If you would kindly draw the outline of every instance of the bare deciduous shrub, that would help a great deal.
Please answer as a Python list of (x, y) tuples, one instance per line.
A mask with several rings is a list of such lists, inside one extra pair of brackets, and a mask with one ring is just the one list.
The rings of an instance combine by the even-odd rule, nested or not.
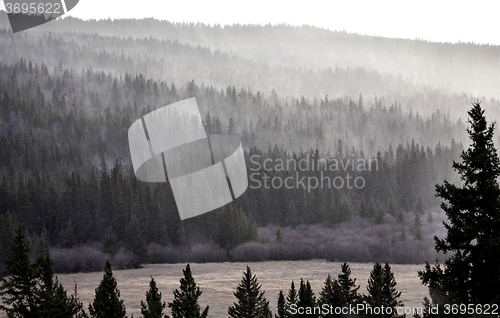
[(110, 261), (116, 269), (125, 269), (136, 268), (140, 266), (139, 257), (132, 252), (124, 248), (121, 248), (119, 252), (113, 256), (111, 260)]
[(54, 264), (53, 268), (56, 273), (66, 273), (85, 272), (98, 271), (102, 270), (102, 267), (106, 260), (111, 257), (107, 254), (103, 253), (94, 246), (82, 246), (77, 248), (69, 249), (51, 248), (50, 254)]
[(264, 261), (269, 259), (269, 251), (267, 245), (256, 242), (249, 242), (239, 245), (229, 252), (230, 258), (232, 261), (239, 262), (255, 262)]
[(228, 260), (227, 251), (221, 248), (214, 244), (197, 244), (192, 246), (190, 250), (189, 258), (188, 262), (197, 263), (219, 262), (223, 262)]
[(170, 263), (178, 263), (182, 262), (185, 258), (185, 251), (181, 251), (180, 248), (169, 246), (162, 246), (156, 243), (150, 243), (147, 248), (148, 252), (149, 262), (153, 264)]

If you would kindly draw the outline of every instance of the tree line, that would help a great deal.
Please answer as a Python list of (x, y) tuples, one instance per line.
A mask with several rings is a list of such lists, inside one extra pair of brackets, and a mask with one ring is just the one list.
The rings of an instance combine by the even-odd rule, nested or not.
[[(487, 316), (498, 317), (499, 294), (496, 289), (499, 280), (498, 263), (498, 224), (500, 220), (500, 187), (498, 183), (500, 172), (500, 162), (497, 151), (493, 143), (494, 124), (488, 124), (480, 103), (476, 101), (469, 112), (470, 127), (467, 131), (472, 141), (471, 146), (461, 154), (461, 162), (454, 162), (453, 167), (460, 175), (464, 185), (456, 185), (447, 181), (436, 186), (437, 196), (447, 200), (440, 205), (449, 218), (445, 224), (447, 235), (444, 239), (435, 238), (435, 249), (453, 254), (442, 264), (431, 265), (427, 263), (424, 270), (418, 273), (423, 284), (429, 287), (430, 298), (424, 298), (423, 317), (446, 317), (452, 314), (466, 317)], [(86, 316), (76, 295), (68, 296), (53, 274), (51, 257), (47, 252), (32, 263), (30, 256), (30, 247), (20, 226), (14, 234), (11, 245), (11, 257), (4, 262), (11, 274), (10, 278), (1, 277), (0, 294), (4, 302), (0, 308), (6, 311), (10, 317), (72, 317), (76, 315)], [(368, 316), (383, 317), (398, 317), (399, 311), (375, 312), (375, 308), (394, 308), (401, 305), (394, 276), (388, 264), (375, 263), (368, 282), (367, 295), (360, 296), (348, 265), (343, 263), (341, 273), (335, 281), (329, 275), (317, 301), (308, 281), (301, 280), (298, 292), (293, 282), (286, 298), (282, 290), (278, 296), (277, 317), (288, 317), (287, 309), (294, 310), (302, 317), (317, 317), (325, 314), (321, 311), (314, 311), (318, 304), (326, 304), (336, 308), (348, 304), (366, 304), (374, 309)], [(237, 300), (228, 309), (229, 317), (272, 317), (268, 301), (249, 266), (234, 294)], [(89, 305), (90, 317), (125, 317), (126, 312), (111, 270), (111, 264), (107, 260), (103, 279), (97, 289), (93, 303)], [(202, 311), (197, 302), (201, 292), (195, 283), (188, 264), (181, 280), (181, 287), (174, 292), (175, 300), (169, 304), (173, 317), (207, 317), (209, 307)], [(162, 301), (153, 279), (146, 295), (147, 301), (141, 303), (143, 316), (162, 317), (165, 305)], [(325, 313), (332, 316), (332, 311)]]
[[(208, 241), (227, 249), (257, 239), (257, 227), (272, 224), (280, 227), (320, 223), (328, 225), (337, 224), (357, 216), (383, 223), (392, 219), (402, 220), (405, 211), (413, 211), (421, 201), (424, 209), (438, 204), (431, 187), (441, 179), (453, 179), (450, 167), (464, 146), (459, 142), (423, 146), (439, 136), (452, 135), (464, 125), (460, 122), (453, 123), (448, 117), (437, 112), (425, 120), (418, 114), (404, 113), (399, 103), (386, 107), (380, 98), (369, 108), (361, 96), (356, 100), (322, 98), (318, 100), (281, 98), (275, 92), (269, 96), (233, 87), (221, 91), (190, 81), (183, 86), (154, 81), (142, 75), (133, 76), (127, 73), (123, 78), (90, 69), (79, 72), (59, 65), (52, 71), (45, 65), (21, 59), (10, 65), (0, 63), (0, 141), (3, 145), (0, 149), (0, 227), (5, 234), (0, 246), (5, 256), (9, 248), (9, 233), (20, 223), (36, 245), (69, 248), (99, 242), (104, 253), (115, 254), (123, 248), (133, 253), (132, 267), (147, 260), (146, 247), (153, 242), (162, 245), (187, 246)], [(251, 188), (230, 206), (192, 220), (180, 221), (169, 184), (154, 185), (138, 182), (132, 172), (128, 151), (127, 130), (133, 120), (153, 110), (156, 105), (163, 105), (193, 96), (206, 111), (203, 120), (207, 134), (233, 134), (239, 136), (244, 146), (249, 176), (256, 173), (255, 179), (295, 176), (293, 171), (255, 171), (255, 155), (260, 165), (265, 160), (300, 160), (310, 158), (336, 159), (341, 164), (357, 159), (376, 161), (377, 168), (372, 171), (326, 171), (325, 177), (362, 177), (366, 184), (362, 189), (306, 188)], [(300, 177), (319, 177), (318, 171), (305, 171)], [(412, 134), (423, 135), (424, 145), (410, 139)], [(380, 125), (388, 128), (374, 135), (371, 130)], [(371, 136), (367, 143), (363, 141), (365, 135)], [(389, 138), (400, 143), (386, 143)]]

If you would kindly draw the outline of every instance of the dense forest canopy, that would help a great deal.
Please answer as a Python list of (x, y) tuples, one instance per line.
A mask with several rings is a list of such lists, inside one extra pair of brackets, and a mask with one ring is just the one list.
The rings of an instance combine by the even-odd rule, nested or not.
[[(97, 242), (101, 251), (115, 255), (122, 247), (131, 252), (135, 263), (146, 261), (152, 245), (181, 246), (209, 242), (229, 250), (249, 241), (265, 240), (262, 228), (269, 225), (294, 228), (300, 225), (322, 224), (332, 227), (355, 219), (358, 224), (389, 224), (393, 235), (373, 242), (374, 248), (356, 260), (368, 260), (374, 255), (393, 260), (391, 252), (377, 250), (388, 244), (400, 249), (410, 250), (405, 238), (415, 236), (411, 248), (427, 251), (430, 246), (420, 233), (422, 211), (440, 204), (434, 195), (434, 185), (444, 179), (459, 181), (450, 167), (467, 143), (464, 115), (471, 101), (481, 98), (484, 106), (493, 118), (498, 117), (498, 92), (493, 80), (499, 61), (495, 59), (497, 47), (374, 38), (305, 27), (275, 26), (251, 26), (213, 27), (197, 24), (175, 24), (153, 20), (84, 21), (68, 18), (49, 23), (39, 28), (13, 35), (8, 28), (5, 13), (0, 13), (0, 214), (0, 228), (8, 232), (15, 223), (20, 223), (35, 241), (61, 248), (71, 248)], [(159, 107), (195, 96), (208, 134), (235, 134), (242, 141), (250, 175), (255, 167), (252, 156), (273, 161), (307, 158), (312, 155), (346, 162), (353, 159), (376, 160), (377, 168), (372, 171), (329, 171), (329, 177), (346, 177), (347, 172), (365, 179), (367, 185), (358, 189), (251, 188), (231, 205), (191, 220), (180, 221), (169, 184), (141, 184), (132, 173), (126, 132), (133, 121)], [(257, 178), (294, 175), (294, 171), (265, 171), (260, 168)], [(397, 261), (422, 261), (436, 255), (432, 254)], [(306, 171), (301, 176), (318, 177), (318, 171)], [(429, 229), (438, 232), (429, 213)], [(5, 254), (7, 237), (0, 247)], [(371, 59), (362, 54), (373, 52)]]

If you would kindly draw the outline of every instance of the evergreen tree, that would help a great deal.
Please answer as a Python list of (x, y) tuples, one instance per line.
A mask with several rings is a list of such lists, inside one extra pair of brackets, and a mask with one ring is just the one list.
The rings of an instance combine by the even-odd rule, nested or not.
[[(318, 300), (318, 304), (320, 307), (326, 304), (330, 308), (343, 307), (342, 299), (340, 293), (340, 287), (337, 280), (333, 280), (329, 274), (325, 281), (325, 285), (320, 293), (320, 297)], [(337, 317), (340, 315), (335, 315), (334, 313), (331, 313), (320, 316), (323, 317)]]
[(294, 281), (292, 281), (291, 284), (288, 294), (286, 298), (286, 304), (289, 309), (291, 305), (299, 303), (298, 302), (298, 294), (294, 284)]
[(275, 316), (275, 318), (288, 318), (289, 316), (288, 310), (285, 297), (283, 292), (284, 291), (280, 290), (278, 295), (277, 306), (277, 313)]
[(276, 233), (276, 241), (280, 243), (282, 242), (282, 238), (281, 229), (278, 225)]
[(395, 308), (404, 304), (398, 300), (402, 293), (397, 291), (396, 286), (397, 284), (393, 273), (389, 264), (387, 262), (384, 267), (384, 283), (383, 294), (385, 298), (385, 306), (393, 309), (393, 312), (396, 312)]
[(445, 225), (447, 236), (443, 239), (435, 238), (437, 252), (452, 253), (451, 258), (447, 259), (443, 266), (437, 264), (432, 267), (427, 263), (425, 270), (419, 273), (422, 282), (429, 287), (432, 303), (437, 304), (444, 301), (459, 304), (463, 303), (488, 304), (500, 302), (500, 293), (498, 286), (500, 279), (500, 272), (497, 267), (500, 262), (500, 231), (500, 188), (497, 180), (500, 175), (500, 162), (493, 142), (494, 124), (488, 125), (482, 108), (479, 102), (474, 102), (472, 108), (468, 111), (470, 127), (467, 131), (471, 140), (471, 144), (468, 149), (462, 152), (461, 156), (462, 162), (453, 162), (453, 167), (460, 175), (463, 185), (459, 186), (446, 181), (436, 187), (437, 195), (448, 202), (441, 203), (441, 207), (445, 212), (449, 220)]
[(368, 280), (368, 285), (367, 287), (368, 295), (364, 297), (364, 300), (372, 309), (377, 308), (392, 308), (392, 315), (388, 315), (386, 309), (382, 315), (382, 313), (377, 315), (375, 314), (369, 315), (372, 317), (399, 317), (395, 308), (403, 304), (398, 299), (402, 293), (396, 290), (396, 281), (389, 265), (387, 262), (383, 268), (380, 263), (375, 263)]
[(432, 223), (434, 220), (431, 212), (428, 212), (427, 222), (430, 223)]
[(94, 301), (89, 306), (89, 310), (91, 318), (122, 318), (126, 317), (126, 310), (122, 299), (120, 301), (120, 292), (117, 288), (117, 284), (116, 280), (113, 276), (111, 265), (108, 259), (105, 265), (103, 278), (100, 283), (97, 289), (96, 287)]
[(340, 295), (342, 302), (344, 306), (348, 306), (350, 304), (355, 304), (359, 300), (360, 296), (358, 293), (360, 287), (359, 284), (356, 288), (356, 278), (352, 279), (351, 276), (351, 269), (347, 263), (343, 263), (341, 266), (341, 274), (338, 275), (338, 283), (340, 291)]
[(39, 276), (37, 269), (30, 261), (30, 248), (20, 227), (19, 226), (12, 241), (12, 258), (5, 261), (6, 268), (11, 273), (11, 277), (7, 279), (0, 277), (1, 284), (0, 287), (0, 295), (3, 303), (0, 307), (0, 309), (5, 311), (9, 317), (17, 317), (34, 318), (40, 316), (39, 307), (39, 302), (37, 298), (37, 280)]
[[(297, 307), (301, 307), (305, 309), (308, 308), (312, 308), (309, 310), (313, 310), (316, 305), (316, 298), (309, 282), (309, 281), (304, 282), (301, 278), (300, 289), (299, 287), (298, 298)], [(303, 313), (305, 314), (298, 314), (295, 316), (300, 317), (317, 317), (317, 315), (313, 313), (309, 314), (308, 315), (307, 311)]]
[(265, 291), (261, 291), (261, 286), (258, 282), (256, 276), (252, 274), (250, 267), (248, 265), (247, 268), (243, 275), (241, 282), (234, 293), (234, 296), (237, 298), (238, 302), (229, 307), (228, 312), (230, 318), (268, 318), (272, 316), (269, 306), (269, 303), (264, 296)]
[(63, 287), (58, 280), (56, 276), (54, 279), (53, 264), (48, 251), (47, 251), (45, 255), (38, 260), (37, 265), (39, 269), (40, 280), (36, 295), (39, 300), (39, 318), (72, 318), (78, 313), (82, 314), (85, 318), (86, 314), (82, 311), (82, 304), (73, 296), (69, 297)]
[(421, 216), (422, 215), (426, 212), (424, 210), (424, 206), (421, 195), (420, 197), (419, 195), (417, 203), (415, 205), (415, 213)]
[(4, 273), (7, 270), (4, 266), (4, 261), (11, 259), (12, 255), (12, 251), (11, 244), (12, 246), (12, 241), (15, 235), (15, 230), (16, 228), (15, 223), (9, 211), (4, 214), (0, 214), (0, 270), (0, 274)]
[(0, 308), (7, 312), (8, 317), (26, 317), (49, 318), (71, 318), (78, 314), (78, 317), (86, 317), (85, 313), (82, 309), (82, 304), (78, 302), (74, 296), (69, 297), (63, 287), (58, 281), (56, 276), (54, 280), (53, 263), (47, 250), (44, 255), (39, 257), (36, 263), (32, 264), (30, 260), (30, 246), (26, 241), (24, 235), (19, 227), (15, 234), (12, 244), (13, 257), (6, 261), (6, 266), (12, 275), (9, 280), (1, 278), (0, 294), (5, 305), (0, 306)]
[(192, 275), (189, 264), (187, 264), (186, 268), (183, 272), (184, 277), (180, 279), (180, 291), (178, 288), (173, 292), (174, 296), (174, 300), (167, 305), (171, 310), (172, 314), (172, 318), (207, 318), (209, 308), (208, 306), (200, 313), (201, 308), (198, 303), (198, 299), (202, 293), (196, 284)]
[(415, 212), (415, 216), (413, 225), (414, 227), (414, 239), (419, 241), (423, 239), (422, 229), (422, 225), (421, 218), (419, 213)]
[(151, 278), (149, 291), (146, 292), (146, 303), (143, 301), (141, 301), (141, 313), (144, 318), (163, 318), (168, 316), (163, 316), (163, 312), (166, 306), (165, 302), (161, 301), (162, 296), (161, 292), (159, 292), (154, 278)]
[(147, 251), (146, 246), (139, 223), (138, 219), (135, 215), (131, 215), (130, 220), (126, 229), (126, 233), (125, 246), (129, 251), (133, 252), (135, 258), (134, 263), (134, 267), (138, 267), (141, 263), (147, 261)]

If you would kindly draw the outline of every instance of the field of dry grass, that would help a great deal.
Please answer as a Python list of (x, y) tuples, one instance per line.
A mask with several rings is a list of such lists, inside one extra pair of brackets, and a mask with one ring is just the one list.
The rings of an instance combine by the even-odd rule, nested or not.
[[(276, 298), (280, 289), (288, 290), (292, 279), (297, 283), (302, 278), (310, 281), (316, 295), (318, 295), (328, 273), (334, 277), (340, 273), (340, 263), (330, 262), (323, 260), (314, 260), (310, 261), (288, 261), (249, 263), (249, 265), (266, 292), (266, 296), (274, 311), (276, 307)], [(172, 292), (179, 287), (179, 281), (186, 264), (162, 264), (160, 265), (145, 265), (142, 269), (114, 271), (122, 297), (125, 301), (128, 316), (132, 314), (137, 318), (140, 313), (140, 301), (145, 299), (145, 293), (148, 288), (150, 277), (154, 277), (165, 301), (171, 301), (173, 297)], [(227, 317), (227, 309), (235, 299), (233, 293), (241, 278), (242, 273), (246, 267), (247, 263), (210, 263), (206, 264), (191, 264), (193, 276), (203, 292), (199, 302), (203, 306), (210, 305), (209, 317)], [(392, 265), (398, 285), (397, 289), (402, 292), (402, 300), (406, 306), (419, 306), (428, 290), (420, 283), (416, 272), (423, 269), (423, 265)], [(78, 295), (87, 308), (94, 295), (94, 290), (98, 285), (102, 277), (102, 273), (81, 273), (73, 274), (58, 275), (60, 281), (68, 291), (73, 291), (75, 280), (78, 285)], [(360, 291), (366, 294), (366, 284), (373, 263), (350, 263), (353, 277), (357, 278), (357, 283), (361, 285)]]

